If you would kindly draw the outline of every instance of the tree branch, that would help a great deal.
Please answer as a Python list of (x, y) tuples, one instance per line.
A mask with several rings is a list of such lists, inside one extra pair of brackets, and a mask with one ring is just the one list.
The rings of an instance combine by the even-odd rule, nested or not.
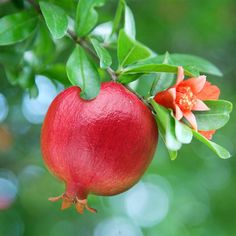
[[(99, 59), (97, 55), (92, 49), (89, 45), (89, 41), (84, 38), (79, 38), (76, 34), (75, 32), (70, 29), (67, 30), (67, 35), (77, 44), (78, 44), (86, 50), (99, 64)], [(117, 75), (114, 70), (110, 67), (109, 66), (106, 70), (107, 72), (110, 76), (113, 81), (116, 81), (117, 79)], [(39, 4), (33, 0), (28, 0), (28, 1), (41, 16), (42, 14)]]
[[(99, 64), (99, 59), (97, 55), (94, 51), (89, 45), (90, 42), (84, 38), (82, 38), (78, 37), (74, 31), (70, 29), (68, 29), (67, 32), (68, 36), (77, 44), (78, 44), (86, 50)], [(127, 85), (124, 85), (127, 89), (136, 95), (152, 112), (153, 110), (153, 109), (151, 105), (141, 96), (135, 91)], [(109, 66), (106, 70), (106, 71), (110, 76), (113, 81), (117, 81), (118, 77), (115, 71), (110, 67)], [(28, 1), (41, 16), (42, 14), (39, 4), (33, 0), (28, 0)], [(122, 3), (122, 1), (120, 1), (120, 6)]]

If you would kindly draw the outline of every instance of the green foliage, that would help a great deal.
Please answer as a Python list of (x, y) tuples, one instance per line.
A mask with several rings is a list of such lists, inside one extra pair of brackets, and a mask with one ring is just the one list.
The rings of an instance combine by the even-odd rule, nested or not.
[[(49, 1), (29, 1), (25, 6), (22, 1), (14, 1), (15, 6), (24, 9), (17, 13), (7, 15), (0, 19), (0, 45), (3, 46), (0, 55), (0, 61), (4, 66), (8, 80), (12, 85), (16, 85), (26, 90), (33, 96), (37, 96), (37, 89), (35, 82), (35, 75), (44, 75), (54, 82), (58, 82), (64, 86), (76, 85), (81, 88), (81, 97), (87, 100), (96, 98), (99, 92), (101, 81), (115, 79), (118, 83), (127, 84), (136, 81), (139, 85), (134, 91), (138, 96), (142, 96), (152, 107), (162, 137), (172, 160), (176, 159), (178, 150), (185, 144), (189, 144), (194, 136), (205, 144), (219, 156), (223, 158), (229, 157), (228, 153), (216, 144), (208, 140), (190, 128), (184, 119), (179, 121), (175, 117), (174, 111), (161, 106), (152, 99), (156, 94), (174, 85), (179, 66), (183, 66), (185, 76), (197, 78), (202, 73), (221, 76), (222, 72), (212, 63), (200, 57), (187, 54), (171, 54), (167, 52), (163, 55), (155, 53), (145, 45), (136, 40), (136, 28), (134, 15), (125, 0), (119, 0), (113, 21), (98, 25), (98, 13), (95, 8), (102, 7), (107, 0), (82, 0), (78, 2), (71, 0)], [(209, 111), (194, 111), (199, 130), (213, 130), (221, 128), (228, 122), (230, 113), (232, 109), (232, 104), (223, 100), (204, 101), (210, 109)]]
[[(175, 129), (175, 123), (176, 125), (175, 119), (171, 116), (171, 112), (165, 108), (156, 103), (154, 100), (152, 100), (150, 101), (156, 113), (156, 119), (162, 134), (162, 136), (167, 147), (169, 151), (176, 151), (180, 149), (181, 147), (181, 142), (178, 141), (175, 130), (180, 131), (177, 129)], [(180, 136), (179, 133), (178, 136)]]
[(131, 38), (126, 34), (124, 30), (120, 30), (119, 34), (118, 43), (118, 49), (117, 49), (119, 65), (121, 68), (126, 65), (131, 64), (140, 60), (151, 56), (151, 51), (145, 46)]
[(203, 136), (199, 133), (195, 131), (193, 131), (194, 136), (201, 142), (205, 144), (214, 152), (221, 158), (224, 159), (230, 158), (231, 156), (231, 155), (226, 149), (215, 143), (211, 141), (210, 141)]
[(134, 39), (135, 39), (136, 35), (136, 33), (135, 20), (132, 12), (130, 8), (126, 5), (125, 6), (125, 12), (124, 29), (125, 33), (130, 37)]
[(81, 97), (85, 99), (91, 99), (96, 97), (99, 92), (100, 88), (100, 79), (97, 71), (95, 67), (91, 61), (89, 59), (86, 54), (84, 50), (81, 46), (77, 45), (73, 52), (72, 53), (67, 63), (66, 68), (69, 79), (73, 85), (76, 85), (80, 87), (82, 91), (81, 92)]
[(94, 27), (96, 24), (98, 19), (98, 15), (95, 9), (93, 8), (103, 6), (106, 0), (80, 0), (78, 4), (76, 15), (76, 22), (75, 29), (78, 36), (84, 36), (90, 32)]
[(205, 101), (205, 104), (209, 107), (210, 111), (199, 112), (201, 111), (195, 111), (194, 113), (197, 120), (197, 122), (199, 130), (213, 130), (221, 128), (229, 121), (231, 110), (232, 112), (232, 105), (230, 102), (222, 100), (214, 100), (210, 101)]
[(108, 51), (103, 47), (99, 41), (94, 38), (90, 40), (92, 41), (91, 42), (100, 60), (100, 67), (103, 69), (107, 69), (112, 63), (112, 59)]
[[(192, 139), (193, 136), (192, 131), (189, 127), (176, 119), (175, 120), (175, 131), (176, 137), (178, 141), (184, 144), (187, 144), (191, 143)], [(173, 117), (173, 114), (172, 115)]]
[[(213, 138), (214, 143), (188, 127), (183, 120), (179, 121), (174, 118), (173, 111), (163, 108), (150, 99), (158, 93), (172, 86), (176, 80), (177, 66), (184, 66), (186, 77), (196, 77), (202, 74), (210, 74), (211, 83), (220, 86), (222, 99), (230, 99), (235, 103), (235, 54), (235, 15), (234, 10), (235, 0), (213, 1), (180, 1), (152, 0), (128, 1), (129, 7), (124, 0), (116, 1), (106, 1), (106, 5), (100, 8), (105, 1), (79, 0), (0, 0), (0, 97), (5, 96), (9, 107), (8, 116), (2, 121), (3, 106), (0, 101), (0, 181), (7, 170), (11, 172), (13, 182), (17, 184), (18, 191), (14, 203), (7, 209), (0, 209), (0, 235), (10, 235), (39, 236), (94, 235), (101, 226), (108, 226), (106, 218), (120, 217), (121, 213), (126, 216), (127, 225), (138, 217), (138, 222), (135, 221), (136, 235), (154, 236), (159, 235), (193, 235), (236, 235), (235, 220), (235, 158), (223, 161), (212, 156), (216, 155), (227, 159), (231, 154), (217, 144), (227, 147), (234, 156), (236, 147), (235, 130), (235, 112), (230, 113), (233, 105), (226, 101), (204, 101), (211, 110), (194, 112), (200, 130), (218, 129), (225, 125), (231, 115), (231, 121), (222, 129), (217, 131)], [(107, 72), (111, 68), (120, 82), (128, 85), (147, 102), (154, 104), (152, 109), (158, 124), (160, 138), (156, 155), (141, 183), (147, 197), (141, 199), (134, 209), (141, 214), (132, 214), (132, 196), (143, 196), (132, 191), (113, 198), (90, 197), (89, 201), (100, 211), (95, 217), (88, 214), (77, 216), (73, 209), (61, 212), (55, 206), (47, 201), (48, 197), (56, 195), (62, 191), (62, 185), (53, 180), (42, 164), (39, 143), (41, 125), (34, 125), (27, 121), (22, 111), (24, 98), (29, 94), (33, 97), (37, 96), (38, 88), (35, 83), (41, 74), (54, 83), (57, 92), (74, 84), (82, 88), (91, 82), (97, 84), (85, 91), (88, 98), (97, 96), (99, 80), (97, 70), (102, 81), (110, 80), (111, 76)], [(120, 68), (117, 56), (117, 48), (120, 28), (125, 32), (125, 39), (121, 44), (125, 47), (130, 44), (135, 45), (138, 40), (147, 44), (153, 51), (145, 59), (133, 58), (132, 62)], [(84, 49), (78, 51), (85, 59), (82, 64), (87, 76), (81, 77), (81, 72), (77, 73), (81, 67), (80, 59), (73, 62), (70, 69), (66, 68), (66, 64), (77, 44)], [(167, 199), (169, 199), (169, 213), (157, 222), (151, 214), (152, 206), (156, 206), (159, 217)], [(2, 131), (7, 127), (11, 142), (10, 149), (2, 150), (7, 139)], [(153, 189), (162, 190), (158, 196), (152, 191), (150, 195), (146, 189), (146, 183), (151, 184)], [(141, 228), (139, 220), (151, 219), (152, 224)], [(191, 53), (201, 56), (213, 61), (220, 69), (207, 60), (191, 55)], [(122, 225), (115, 226), (111, 224), (111, 229), (123, 230)], [(0, 182), (0, 199), (5, 191)], [(171, 160), (179, 159), (171, 163), (167, 158), (169, 154)], [(70, 81), (66, 73), (73, 74)], [(146, 214), (141, 210), (145, 203)], [(37, 113), (38, 104), (32, 110)], [(224, 78), (216, 78), (223, 73)], [(42, 99), (41, 90), (38, 99)], [(167, 143), (171, 149), (165, 149)], [(50, 97), (43, 96), (44, 101)], [(169, 49), (170, 53), (162, 54)], [(184, 145), (191, 141), (192, 145)], [(162, 199), (163, 191), (166, 198)], [(181, 149), (176, 151), (181, 144)]]
[[(192, 130), (187, 126), (174, 118), (170, 111), (156, 103), (154, 100), (151, 100), (151, 103), (156, 113), (156, 117), (161, 133), (161, 134), (168, 149), (170, 156), (172, 160), (176, 159), (177, 155), (176, 151), (180, 149), (181, 147), (181, 143), (183, 144), (190, 143), (192, 139), (192, 135), (193, 136), (206, 145), (222, 159), (226, 159), (230, 157), (231, 156), (229, 152), (224, 148), (217, 144), (207, 139), (199, 133), (194, 130)], [(231, 106), (228, 103), (229, 107)], [(230, 110), (230, 108), (227, 109)]]
[[(222, 76), (222, 72), (212, 63), (203, 58), (191, 55), (181, 54), (169, 54), (169, 63), (170, 65), (179, 66), (183, 66), (186, 70), (191, 71), (192, 75), (188, 74), (185, 74), (191, 76), (195, 76), (194, 77), (199, 75), (199, 72), (210, 74), (218, 76)], [(162, 63), (165, 57), (165, 55), (160, 55), (147, 59), (141, 63), (147, 65), (158, 64)]]
[(43, 15), (45, 19), (47, 25), (54, 39), (58, 39), (63, 37), (66, 34), (68, 26), (68, 18), (65, 11), (61, 8), (51, 3), (44, 2), (40, 2), (40, 7)]
[(194, 66), (197, 70), (201, 72), (218, 76), (222, 76), (222, 73), (215, 65), (203, 58), (191, 55), (179, 54), (172, 54), (171, 57), (171, 59), (175, 65), (190, 66)]
[(21, 12), (6, 16), (0, 19), (0, 46), (3, 45), (10, 45), (24, 40), (30, 36), (35, 29), (37, 25), (37, 15), (35, 15), (33, 11), (23, 11)]

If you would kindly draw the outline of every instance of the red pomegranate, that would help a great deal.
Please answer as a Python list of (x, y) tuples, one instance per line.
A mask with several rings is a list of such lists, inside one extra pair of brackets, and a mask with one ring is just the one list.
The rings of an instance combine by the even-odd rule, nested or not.
[(85, 208), (93, 212), (96, 211), (87, 205), (87, 198), (88, 194), (102, 195), (114, 195), (122, 192), (128, 189), (136, 183), (141, 177), (151, 161), (153, 157), (157, 143), (158, 135), (156, 123), (151, 112), (138, 97), (128, 90), (121, 84), (113, 82), (102, 83), (100, 94), (94, 99), (89, 101), (83, 100), (80, 96), (81, 88), (74, 86), (69, 88), (60, 93), (51, 104), (48, 111), (43, 125), (41, 142), (43, 157), (46, 164), (51, 172), (61, 180), (65, 182), (66, 190), (61, 196), (48, 199), (54, 201), (62, 199), (62, 209), (68, 208), (74, 203), (78, 212), (82, 213)]

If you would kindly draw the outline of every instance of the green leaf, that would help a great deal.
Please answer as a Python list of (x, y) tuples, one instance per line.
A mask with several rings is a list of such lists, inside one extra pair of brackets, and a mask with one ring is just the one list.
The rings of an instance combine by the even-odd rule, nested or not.
[(82, 91), (81, 92), (81, 97), (87, 100), (95, 98), (98, 94), (100, 90), (100, 79), (98, 73), (96, 69), (92, 63), (88, 58), (84, 50), (81, 46), (77, 45), (73, 52), (72, 53), (67, 63), (66, 68), (69, 79), (73, 85), (76, 85), (80, 87)]
[(176, 65), (189, 66), (193, 66), (195, 67), (201, 72), (218, 76), (222, 76), (222, 72), (213, 64), (205, 59), (204, 59), (200, 57), (191, 55), (183, 54), (171, 54), (171, 58), (174, 64)]
[(119, 82), (125, 84), (129, 83), (136, 80), (141, 76), (144, 74), (121, 74), (118, 79)]
[[(171, 160), (176, 160), (178, 153), (179, 152), (170, 150), (167, 148), (168, 153)], [(159, 128), (160, 136), (162, 139), (165, 145), (166, 145), (165, 136), (164, 131), (163, 130)], [(158, 121), (157, 122), (158, 124)]]
[[(195, 77), (199, 76), (199, 72), (201, 72), (219, 76), (223, 76), (220, 70), (214, 65), (210, 62), (206, 60), (199, 57), (189, 55), (181, 54), (169, 54), (169, 60), (168, 64), (175, 66), (183, 66), (185, 70), (191, 73), (193, 75), (188, 75)], [(165, 57), (165, 55), (157, 55), (157, 56), (143, 60), (138, 63), (140, 65), (144, 65), (159, 64), (163, 63), (163, 61)]]
[(44, 70), (42, 70), (39, 74), (43, 75), (49, 78), (57, 81), (66, 86), (70, 85), (70, 81), (69, 81), (66, 73), (66, 69), (64, 64), (55, 64), (50, 66)]
[[(126, 67), (123, 71), (122, 69), (122, 73), (128, 74), (141, 73), (146, 73), (163, 72), (172, 73), (176, 73), (178, 72), (178, 68), (179, 67), (168, 64), (146, 64), (148, 65), (142, 64), (136, 64)], [(186, 70), (185, 71), (185, 75), (192, 76), (193, 76), (191, 72)]]
[(95, 9), (93, 8), (103, 6), (106, 0), (80, 0), (77, 7), (76, 18), (76, 22), (75, 29), (77, 34), (81, 37), (86, 35), (93, 29), (96, 24), (98, 19), (98, 15)]
[(176, 119), (175, 120), (175, 133), (178, 141), (184, 144), (187, 144), (191, 142), (192, 141), (193, 133), (192, 135), (192, 130), (186, 125)]
[(109, 53), (99, 42), (99, 41), (94, 38), (90, 40), (92, 41), (91, 42), (100, 60), (100, 67), (104, 69), (108, 68), (112, 63), (112, 59)]
[[(155, 96), (158, 92), (162, 91), (172, 86), (175, 81), (174, 74), (172, 73), (165, 73), (161, 72), (163, 73), (154, 73), (156, 74), (156, 78), (154, 80), (149, 93), (151, 96)], [(162, 63), (164, 64), (168, 64), (170, 61), (169, 53), (167, 51), (166, 53)]]
[[(166, 144), (168, 149), (172, 151), (176, 151), (180, 149), (182, 145), (181, 146), (181, 142), (177, 139), (175, 129), (175, 120), (170, 114), (167, 110), (168, 114), (166, 122)], [(160, 116), (160, 114), (156, 115), (159, 116)]]
[(171, 115), (170, 111), (156, 103), (152, 98), (150, 101), (150, 102), (154, 109), (156, 113), (157, 122), (159, 127), (162, 131), (164, 135), (164, 138), (167, 148), (172, 151), (176, 151), (180, 149), (181, 148), (181, 144), (177, 139), (175, 133), (175, 120)]
[(194, 111), (195, 116), (197, 121), (199, 131), (200, 130), (213, 130), (218, 129), (224, 126), (228, 121), (230, 117), (229, 115), (232, 110), (232, 105), (230, 102), (222, 100), (211, 100), (207, 101), (203, 102), (211, 109), (208, 111)]
[(33, 61), (30, 57), (28, 61), (31, 62), (30, 64), (37, 67), (37, 70), (50, 64), (54, 59), (55, 61), (56, 51), (55, 45), (50, 34), (49, 33), (47, 28), (46, 25), (41, 23), (38, 28), (35, 38), (34, 44), (32, 48), (33, 57)]
[(145, 46), (129, 37), (124, 31), (125, 30), (120, 30), (118, 41), (118, 59), (120, 67), (136, 62), (139, 60), (146, 58), (150, 56), (151, 56), (151, 51)]
[(136, 34), (135, 21), (133, 14), (130, 8), (126, 5), (125, 6), (125, 17), (124, 30), (127, 35), (133, 39), (135, 39)]
[(58, 39), (63, 37), (66, 33), (68, 26), (68, 18), (66, 12), (61, 8), (51, 3), (43, 2), (39, 2), (42, 13), (44, 18), (46, 22), (46, 24), (54, 39)]
[(171, 160), (176, 160), (178, 153), (177, 151), (173, 151), (168, 149), (168, 152)]
[(116, 12), (113, 22), (112, 26), (112, 30), (110, 36), (111, 37), (115, 34), (119, 27), (120, 22), (122, 17), (123, 10), (125, 5), (125, 0), (117, 0), (119, 1)]
[(0, 19), (0, 46), (3, 45), (9, 45), (22, 41), (30, 36), (35, 29), (37, 25), (37, 22), (38, 18), (35, 12), (31, 11), (22, 11), (22, 12), (10, 15), (5, 16)]
[(193, 134), (195, 137), (196, 138), (200, 141), (205, 144), (214, 152), (221, 158), (223, 159), (227, 159), (231, 157), (231, 155), (226, 149), (219, 145), (211, 141), (210, 141), (203, 136), (199, 133), (193, 130)]

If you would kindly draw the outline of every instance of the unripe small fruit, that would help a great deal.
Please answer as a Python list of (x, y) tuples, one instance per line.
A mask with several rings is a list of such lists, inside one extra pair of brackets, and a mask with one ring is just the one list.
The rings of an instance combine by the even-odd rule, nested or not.
[(100, 94), (94, 99), (89, 101), (83, 100), (80, 96), (81, 89), (75, 86), (67, 89), (59, 94), (52, 103), (47, 113), (42, 130), (42, 138), (41, 142), (44, 161), (52, 173), (61, 180), (65, 182), (66, 190), (64, 194), (58, 197), (49, 199), (53, 201), (63, 198), (62, 209), (68, 208), (71, 204), (75, 203), (78, 212), (82, 213), (85, 207), (92, 212), (96, 211), (87, 205), (87, 198), (88, 194), (102, 195), (114, 195), (122, 192), (128, 189), (138, 181), (152, 160), (156, 148), (158, 137), (157, 126), (151, 112), (138, 97), (125, 88), (123, 85), (113, 82), (102, 83)]

